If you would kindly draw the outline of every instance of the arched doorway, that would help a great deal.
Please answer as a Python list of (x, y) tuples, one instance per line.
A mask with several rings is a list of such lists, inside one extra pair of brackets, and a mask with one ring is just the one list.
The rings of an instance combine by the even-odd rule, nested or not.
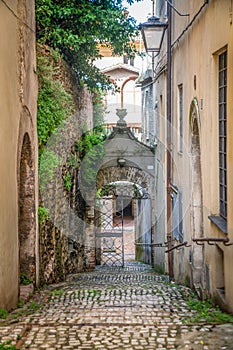
[[(191, 104), (190, 111), (190, 120), (191, 142), (191, 180), (192, 184), (191, 201), (191, 226), (192, 238), (199, 238), (203, 237), (203, 212), (202, 189), (201, 159), (200, 138), (200, 121), (198, 103), (196, 99), (194, 99)], [(191, 264), (191, 269), (192, 285), (199, 291), (203, 283), (203, 275), (204, 253), (204, 245), (197, 245), (196, 243), (192, 243)]]
[(36, 283), (36, 256), (35, 252), (36, 236), (36, 223), (35, 200), (35, 187), (34, 166), (32, 154), (31, 142), (28, 133), (25, 133), (23, 139), (20, 157), (19, 184), (18, 188), (19, 196), (19, 233), (19, 275), (22, 279)]

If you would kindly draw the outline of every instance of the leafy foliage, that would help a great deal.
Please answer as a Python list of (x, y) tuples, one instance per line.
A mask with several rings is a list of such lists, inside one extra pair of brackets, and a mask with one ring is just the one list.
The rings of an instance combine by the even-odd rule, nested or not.
[(70, 172), (68, 171), (65, 176), (64, 180), (65, 188), (69, 191), (71, 189), (72, 185), (72, 180)]
[(12, 346), (11, 341), (10, 341), (0, 344), (0, 350), (16, 350), (15, 344), (14, 346), (13, 344)]
[(76, 151), (78, 156), (82, 162), (81, 171), (81, 180), (82, 186), (86, 186), (86, 189), (90, 188), (93, 189), (95, 185), (96, 175), (96, 171), (99, 163), (104, 155), (104, 149), (103, 142), (106, 138), (106, 135), (101, 126), (97, 126), (99, 127), (94, 128), (93, 132), (88, 132), (84, 133), (82, 137), (76, 144)]
[(39, 84), (38, 105), (37, 120), (37, 126), (39, 146), (39, 154), (41, 155), (43, 149), (49, 138), (57, 129), (66, 118), (71, 115), (74, 110), (74, 104), (72, 100), (72, 96), (66, 92), (62, 84), (57, 80), (55, 76), (57, 72), (58, 68), (55, 64), (60, 58), (60, 56), (57, 52), (53, 51), (54, 55), (52, 61), (50, 56), (47, 56), (38, 50), (37, 61), (38, 74)]
[(45, 190), (46, 189), (46, 185), (48, 182), (52, 182), (54, 180), (55, 174), (57, 168), (61, 163), (61, 161), (56, 154), (56, 153), (50, 150), (45, 148), (43, 153), (41, 156), (41, 158), (39, 170), (40, 188), (41, 190)]
[(100, 92), (102, 91), (95, 91), (97, 92), (93, 93), (93, 124), (96, 131), (97, 131), (98, 127), (100, 132), (104, 131), (103, 130), (102, 127), (104, 119), (103, 117), (104, 113), (104, 100), (103, 93)]
[(27, 277), (26, 273), (22, 272), (20, 275), (20, 284), (24, 285), (28, 285), (33, 282), (32, 281), (31, 279)]
[(43, 224), (45, 221), (49, 219), (49, 209), (42, 206), (39, 206), (38, 209), (38, 218), (39, 224)]
[[(109, 47), (112, 51), (113, 55), (121, 55), (124, 53), (131, 57), (135, 55), (136, 50), (134, 44), (135, 36), (137, 33), (136, 21), (131, 17), (127, 15), (126, 10), (120, 0), (36, 0), (37, 40), (42, 43), (59, 50), (68, 64), (73, 68), (77, 75), (79, 85), (86, 84), (92, 91), (101, 86), (104, 90), (110, 87), (109, 79), (101, 73), (99, 69), (95, 67), (93, 63), (96, 58), (100, 57), (100, 53), (99, 48), (103, 45)], [(134, 1), (130, 0), (127, 3), (131, 3)]]
[(196, 314), (193, 315), (185, 320), (185, 323), (199, 323), (203, 322), (214, 323), (233, 323), (233, 316), (229, 314), (222, 312), (218, 306), (214, 306), (214, 304), (212, 300), (208, 300), (202, 301), (194, 297), (187, 301), (187, 303), (192, 311), (196, 310)]
[(1, 318), (4, 319), (8, 317), (8, 311), (4, 309), (0, 308), (0, 320)]

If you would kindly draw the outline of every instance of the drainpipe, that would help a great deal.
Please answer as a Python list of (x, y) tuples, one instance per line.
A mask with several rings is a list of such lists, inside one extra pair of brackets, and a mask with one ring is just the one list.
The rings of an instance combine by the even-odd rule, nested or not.
[[(172, 20), (172, 0), (170, 0), (170, 3), (167, 2), (167, 15), (168, 19), (167, 38), (167, 153), (167, 211), (167, 234), (168, 250), (172, 248), (172, 234), (171, 215), (172, 213), (170, 189), (171, 179), (171, 169), (172, 165), (171, 150), (171, 121), (172, 123), (171, 114), (171, 65), (172, 61), (171, 48), (171, 42)], [(173, 252), (169, 250), (168, 255), (168, 264), (169, 276), (170, 280), (174, 278), (173, 265)]]

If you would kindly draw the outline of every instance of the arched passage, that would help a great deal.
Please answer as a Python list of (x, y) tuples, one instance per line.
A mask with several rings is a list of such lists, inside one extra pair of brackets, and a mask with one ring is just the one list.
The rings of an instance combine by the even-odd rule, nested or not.
[(127, 166), (126, 162), (126, 166), (122, 167), (116, 166), (112, 166), (102, 167), (99, 171), (97, 176), (96, 183), (97, 189), (102, 188), (108, 185), (109, 183), (119, 181), (127, 181), (134, 184), (137, 184), (143, 188), (149, 193), (152, 188), (153, 184), (151, 183), (152, 181), (152, 177), (147, 173), (143, 170), (135, 166)]
[(28, 133), (25, 133), (23, 139), (20, 157), (19, 182), (18, 190), (19, 192), (19, 274), (22, 278), (22, 275), (29, 280), (30, 279), (34, 284), (36, 281), (36, 258), (35, 253), (36, 231), (36, 226), (35, 197), (35, 193), (34, 188), (35, 188), (34, 165), (32, 154), (31, 142)]
[(148, 191), (151, 187), (150, 180), (150, 176), (143, 170), (132, 166), (120, 167), (109, 166), (100, 169), (97, 176), (97, 188), (101, 196), (97, 200), (98, 205), (95, 209), (96, 237), (96, 264), (109, 264), (113, 266), (123, 266), (125, 261), (136, 260), (151, 264), (152, 262), (152, 252), (151, 248), (152, 238), (152, 209), (151, 200)]
[[(114, 229), (112, 222), (113, 206), (111, 204), (105, 206), (104, 210), (100, 211), (95, 204), (95, 194), (110, 184), (116, 182), (120, 182), (127, 181), (134, 185), (138, 185), (148, 193), (147, 201), (150, 204), (146, 207), (141, 205), (140, 215), (142, 218), (144, 214), (144, 222), (149, 223), (150, 241), (146, 244), (142, 239), (135, 244), (139, 243), (144, 253), (146, 246), (151, 246), (153, 227), (152, 218), (154, 218), (155, 183), (154, 178), (154, 149), (142, 143), (136, 139), (123, 119), (127, 114), (125, 109), (117, 109), (117, 115), (119, 119), (116, 126), (112, 132), (103, 143), (103, 158), (98, 161), (92, 168), (95, 175), (95, 183), (90, 188), (86, 188), (84, 182), (82, 184), (82, 169), (81, 169), (79, 179), (79, 185), (84, 195), (88, 204), (85, 212), (87, 224), (85, 228), (85, 238), (86, 246), (90, 246), (89, 263), (89, 267), (94, 267), (96, 259), (96, 250), (98, 250), (98, 241), (96, 245), (96, 238), (104, 238), (102, 226), (98, 224), (104, 221), (101, 212), (97, 219), (95, 212), (98, 211), (100, 212), (111, 211), (109, 216), (105, 221), (111, 221), (111, 229)], [(138, 237), (145, 236), (142, 229)], [(85, 168), (85, 160), (83, 160), (81, 168)], [(108, 236), (113, 233), (108, 230)], [(151, 261), (151, 253), (148, 261)], [(102, 194), (101, 192), (101, 199), (104, 199)]]
[[(191, 166), (192, 184), (191, 207), (191, 226), (192, 238), (199, 238), (203, 237), (203, 214), (202, 191), (202, 185), (201, 162), (200, 139), (200, 122), (198, 104), (196, 98), (192, 102), (190, 109), (191, 149)], [(192, 282), (195, 288), (198, 289), (202, 286), (203, 267), (203, 253), (204, 247), (193, 243), (192, 250)]]

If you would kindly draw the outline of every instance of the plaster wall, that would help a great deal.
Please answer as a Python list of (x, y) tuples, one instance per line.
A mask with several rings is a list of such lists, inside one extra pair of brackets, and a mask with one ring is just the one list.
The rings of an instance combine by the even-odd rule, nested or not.
[(0, 181), (1, 185), (0, 190), (0, 250), (1, 254), (0, 275), (0, 306), (3, 308), (9, 308), (15, 306), (17, 302), (18, 290), (18, 285), (16, 282), (18, 279), (17, 229), (18, 225), (17, 200), (17, 146), (19, 114), (18, 88), (17, 69), (17, 22), (1, 1), (0, 8), (0, 32), (8, 35), (1, 35), (0, 52), (5, 54), (0, 56), (0, 90), (1, 102), (0, 106), (1, 110), (0, 147), (1, 150), (0, 155)]
[[(33, 177), (33, 183), (34, 201), (28, 205), (33, 210), (34, 223), (33, 232), (35, 247), (33, 253), (35, 259), (36, 255), (37, 223), (36, 214), (37, 186), (36, 171), (37, 155), (36, 151), (37, 147), (36, 134), (36, 111), (37, 83), (36, 76), (33, 70), (35, 66), (35, 34), (34, 1), (11, 1), (9, 0), (5, 3), (10, 7), (8, 8), (2, 1), (0, 5), (0, 30), (1, 34), (0, 47), (0, 106), (1, 116), (0, 139), (0, 184), (0, 257), (1, 261), (0, 266), (0, 307), (7, 309), (15, 308), (18, 302), (19, 282), (19, 259), (18, 214), (18, 182), (20, 178), (20, 160), (23, 140), (25, 133), (28, 133), (32, 147), (32, 151), (31, 160), (34, 165), (32, 177)], [(38, 270), (38, 260), (34, 267), (34, 276)], [(27, 18), (27, 27), (23, 22)]]
[[(167, 126), (166, 119), (166, 101), (167, 97), (166, 90), (166, 73), (163, 68), (161, 74), (155, 77), (154, 84), (155, 101), (157, 101), (157, 106), (155, 116), (156, 117), (157, 131), (156, 135), (157, 141), (157, 145), (155, 151), (155, 190), (156, 196), (155, 215), (154, 219), (155, 223), (154, 238), (154, 244), (164, 244), (167, 240), (166, 200), (167, 193), (166, 182), (166, 150), (167, 152), (166, 131)], [(167, 255), (164, 246), (154, 247), (154, 268), (158, 271), (165, 273), (168, 273)], [(162, 67), (165, 63), (164, 59), (161, 65)], [(166, 47), (166, 40), (164, 40), (164, 44)]]
[[(192, 248), (184, 248), (184, 271), (180, 275), (179, 264), (181, 257), (180, 252), (174, 252), (174, 270), (176, 280), (185, 280), (187, 276), (191, 276), (190, 265), (190, 250), (193, 254), (194, 244), (191, 239), (195, 237), (194, 229), (191, 224), (191, 209), (196, 187), (193, 177), (191, 150), (191, 143), (190, 108), (192, 101), (196, 99), (199, 118), (199, 128), (201, 163), (201, 170), (200, 174), (202, 186), (203, 230), (204, 237), (224, 238), (225, 234), (218, 229), (208, 218), (209, 215), (219, 215), (219, 169), (218, 146), (218, 54), (228, 47), (228, 92), (227, 96), (228, 120), (228, 207), (228, 237), (232, 241), (232, 195), (231, 186), (232, 180), (230, 175), (232, 170), (232, 122), (230, 117), (232, 112), (232, 91), (233, 87), (232, 74), (232, 2), (228, 0), (218, 1), (212, 0), (204, 8), (193, 24), (173, 46), (172, 67), (173, 72), (172, 81), (173, 137), (173, 183), (183, 192), (184, 234), (184, 239), (192, 244)], [(232, 293), (233, 279), (230, 271), (233, 261), (232, 246), (226, 247), (221, 243), (212, 247), (205, 243), (204, 250), (198, 254), (203, 254), (202, 283), (208, 295), (215, 296), (229, 310), (233, 311), (233, 297)], [(184, 145), (182, 155), (179, 149), (179, 124), (178, 101), (178, 84), (183, 84), (183, 125)], [(173, 20), (175, 30), (173, 40), (177, 38), (179, 33), (185, 28), (184, 20), (175, 14)], [(204, 2), (200, 2), (199, 7), (189, 0), (189, 8), (179, 6), (180, 12), (190, 12), (190, 21)], [(219, 298), (217, 289), (225, 286), (225, 294), (224, 298)], [(196, 234), (200, 234), (201, 227)]]
[[(228, 155), (227, 161), (228, 167), (228, 179), (227, 177), (229, 191), (228, 196), (228, 235), (230, 242), (233, 242), (233, 194), (232, 190), (233, 186), (233, 136), (233, 121), (231, 117), (233, 114), (233, 98), (232, 100), (233, 92), (233, 25), (231, 24), (228, 34), (229, 35), (228, 48), (228, 90), (227, 94), (228, 106), (228, 141), (227, 145)], [(226, 293), (226, 299), (228, 305), (229, 303), (232, 313), (233, 311), (233, 276), (232, 272), (231, 267), (233, 263), (233, 246), (225, 248), (225, 257)], [(230, 14), (230, 18), (232, 22), (233, 8), (233, 4), (231, 1)]]

